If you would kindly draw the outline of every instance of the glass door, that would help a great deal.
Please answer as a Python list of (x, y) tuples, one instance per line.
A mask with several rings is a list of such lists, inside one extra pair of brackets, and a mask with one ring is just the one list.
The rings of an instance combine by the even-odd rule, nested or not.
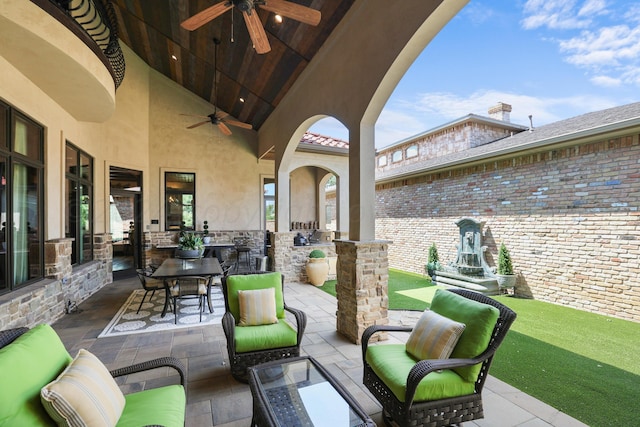
[(112, 235), (113, 253), (113, 268), (114, 278), (123, 277), (135, 274), (135, 269), (142, 266), (142, 209), (142, 172), (133, 170), (110, 167), (110, 230)]

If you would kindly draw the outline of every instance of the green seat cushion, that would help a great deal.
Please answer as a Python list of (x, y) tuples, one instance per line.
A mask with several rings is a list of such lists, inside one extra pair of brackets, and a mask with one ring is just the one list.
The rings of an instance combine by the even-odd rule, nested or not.
[(285, 319), (284, 300), (282, 286), (282, 277), (280, 272), (271, 272), (273, 273), (241, 275), (234, 275), (227, 277), (226, 281), (227, 285), (227, 295), (229, 310), (237, 321), (240, 319), (238, 290), (252, 290), (270, 288), (275, 288), (276, 308), (276, 314), (279, 319)]
[[(434, 295), (430, 309), (448, 318), (466, 325), (464, 331), (449, 358), (470, 358), (478, 356), (487, 348), (500, 313), (498, 309), (490, 305), (471, 300), (455, 293), (440, 289)], [(477, 364), (470, 367), (455, 368), (455, 371), (467, 381), (476, 381), (481, 368), (481, 364)]]
[(248, 326), (239, 326), (235, 328), (235, 348), (238, 353), (296, 346), (297, 344), (297, 331), (289, 324), (285, 320), (281, 319), (277, 323), (268, 325)]
[[(400, 402), (405, 402), (405, 394), (408, 374), (417, 361), (406, 350), (404, 344), (383, 344), (367, 347), (366, 360), (376, 374), (391, 390)], [(414, 401), (426, 401), (472, 394), (476, 388), (473, 381), (466, 381), (452, 370), (443, 370), (437, 372), (433, 372), (424, 377), (419, 384), (414, 395)]]
[(32, 426), (55, 425), (41, 404), (40, 395), (41, 388), (50, 382), (56, 379), (72, 360), (55, 331), (48, 325), (43, 324), (35, 327), (26, 332), (9, 345), (0, 349), (0, 370), (2, 377), (0, 385), (0, 425), (15, 426)]
[(184, 427), (185, 419), (186, 396), (185, 391), (182, 385), (171, 385), (129, 394), (125, 396), (126, 403), (122, 414), (116, 426), (119, 427), (136, 427), (152, 425), (160, 425), (166, 427)]

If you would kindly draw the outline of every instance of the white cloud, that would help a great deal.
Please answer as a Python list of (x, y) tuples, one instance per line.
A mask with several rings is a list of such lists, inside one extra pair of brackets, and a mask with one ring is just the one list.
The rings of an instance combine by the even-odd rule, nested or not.
[(595, 76), (590, 79), (592, 83), (598, 86), (605, 87), (619, 87), (622, 83), (621, 79), (609, 77), (610, 76), (598, 75), (600, 76)]
[(631, 28), (625, 25), (601, 28), (595, 32), (588, 31), (582, 32), (579, 36), (558, 42), (561, 52), (568, 53), (567, 62), (583, 67), (588, 67), (596, 69), (607, 68), (614, 68), (631, 63), (638, 63), (640, 55), (640, 28)]
[(582, 7), (578, 5), (576, 0), (528, 0), (524, 6), (524, 13), (525, 17), (522, 21), (522, 25), (524, 29), (534, 29), (542, 27), (546, 27), (550, 29), (575, 29), (586, 28), (591, 24), (593, 15), (604, 13), (605, 3), (599, 0), (588, 0), (582, 3)]

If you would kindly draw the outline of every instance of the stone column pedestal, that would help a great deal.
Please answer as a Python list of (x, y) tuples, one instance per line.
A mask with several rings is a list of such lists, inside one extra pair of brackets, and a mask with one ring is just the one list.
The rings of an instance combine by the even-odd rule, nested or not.
[[(338, 255), (337, 270), (337, 331), (356, 344), (360, 345), (362, 334), (367, 327), (373, 325), (388, 325), (388, 247), (389, 241), (370, 241), (364, 242), (344, 240), (335, 240), (336, 250)], [(380, 333), (372, 338), (372, 342), (387, 339), (386, 333)]]

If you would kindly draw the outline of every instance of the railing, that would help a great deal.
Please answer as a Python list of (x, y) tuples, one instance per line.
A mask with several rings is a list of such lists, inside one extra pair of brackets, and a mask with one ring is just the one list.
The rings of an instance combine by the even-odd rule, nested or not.
[(118, 41), (118, 26), (116, 14), (110, 0), (31, 0), (68, 28), (98, 55), (109, 70), (113, 78), (116, 89), (121, 84), (125, 73), (125, 64), (124, 57)]

